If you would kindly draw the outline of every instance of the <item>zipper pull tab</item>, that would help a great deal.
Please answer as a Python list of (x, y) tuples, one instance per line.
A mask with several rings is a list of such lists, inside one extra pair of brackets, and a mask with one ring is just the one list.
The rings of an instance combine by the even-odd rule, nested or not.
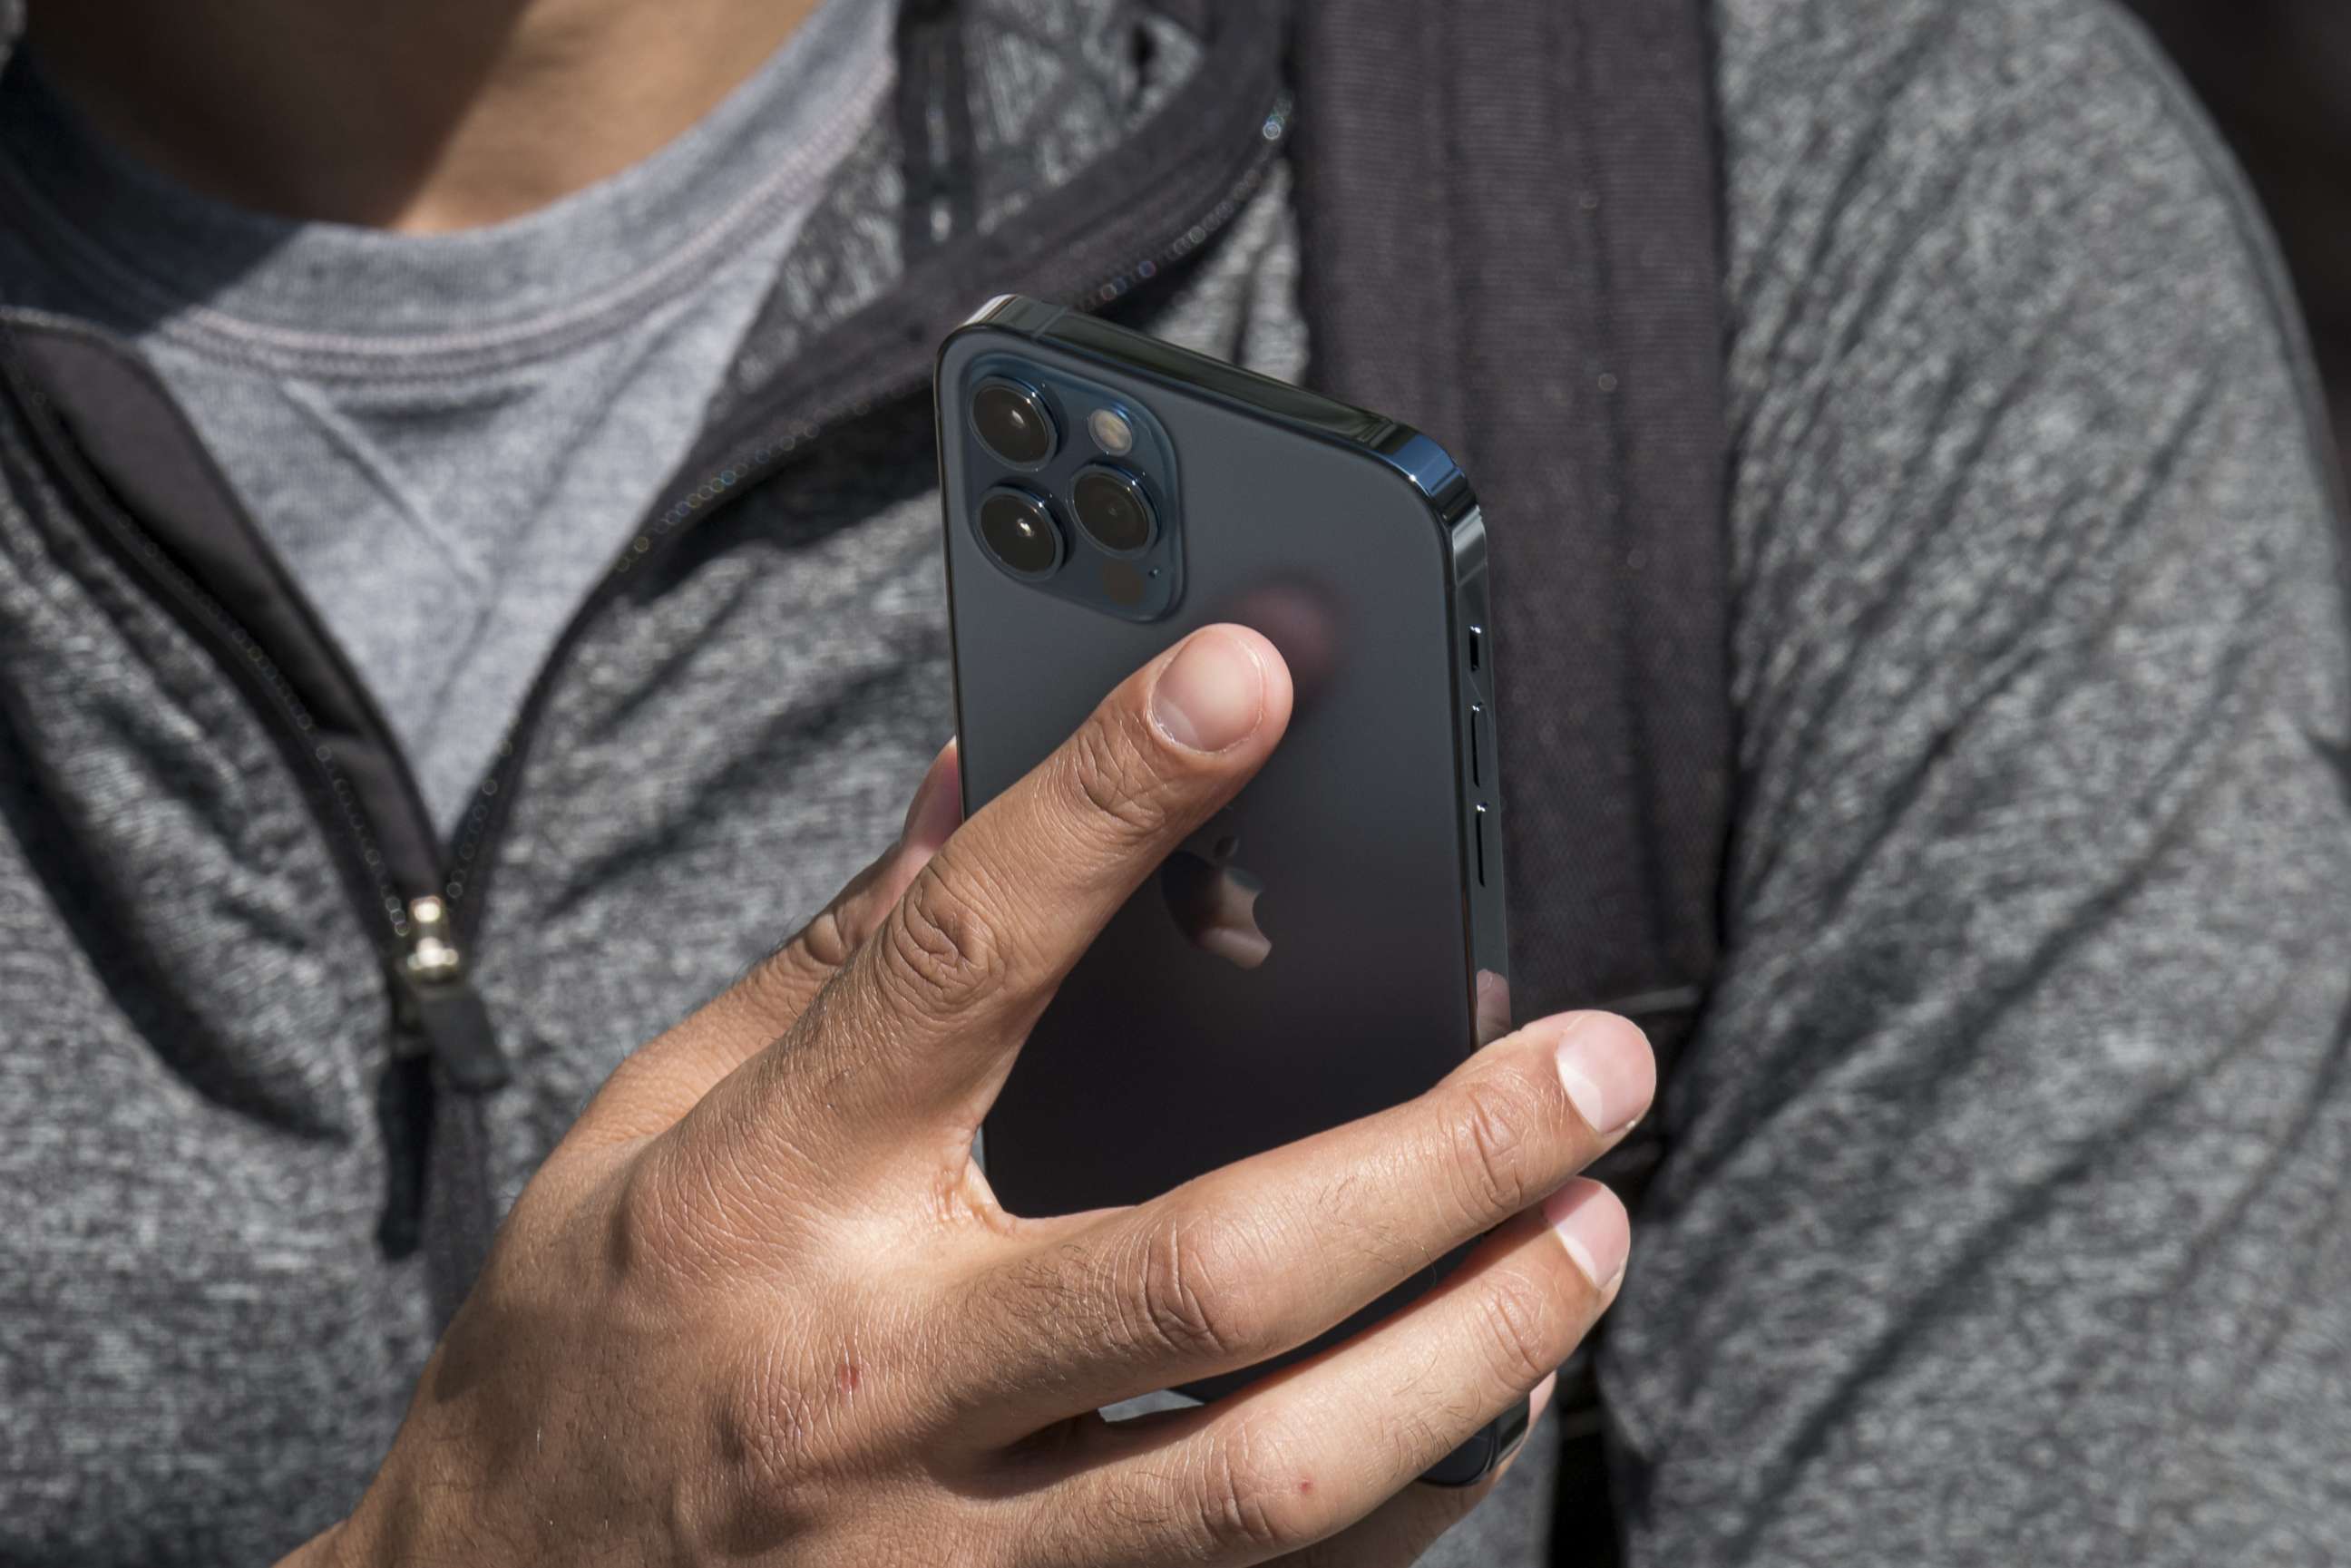
[(497, 1045), (485, 1004), (465, 977), (463, 956), (445, 903), (439, 896), (428, 895), (413, 900), (408, 906), (409, 928), (401, 962), (402, 977), (415, 1005), (416, 1024), (453, 1088), (466, 1093), (483, 1093), (501, 1088), (510, 1082), (510, 1073)]

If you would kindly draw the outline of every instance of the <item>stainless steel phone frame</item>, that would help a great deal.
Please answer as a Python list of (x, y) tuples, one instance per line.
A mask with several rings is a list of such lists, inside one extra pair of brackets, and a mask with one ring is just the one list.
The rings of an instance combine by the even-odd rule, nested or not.
[[(1065, 308), (1010, 295), (990, 301), (941, 346), (936, 382), (952, 634), (967, 809), (975, 811), (1047, 755), (1114, 683), (1199, 623), (1240, 619), (1270, 634), (1291, 664), (1299, 705), (1283, 747), (1205, 836), (1267, 876), (1263, 906), (1276, 949), (1263, 968), (1245, 972), (1182, 941), (1156, 885), (1147, 883), (1102, 933), (1040, 1021), (984, 1129), (990, 1182), (1014, 1212), (1061, 1212), (1143, 1200), (1206, 1170), (1408, 1098), (1473, 1051), (1479, 975), (1508, 975), (1486, 526), (1467, 478), (1436, 442), (1403, 424)], [(1040, 592), (995, 567), (970, 526), (973, 499), (996, 470), (970, 434), (963, 396), (970, 380), (1028, 365), (1060, 390), (1076, 379), (1144, 411), (1166, 435), (1182, 553), (1180, 597), (1140, 622)], [(1491, 1426), (1425, 1478), (1461, 1485), (1488, 1475), (1525, 1429), (1524, 1407)], [(1395, 1311), (1439, 1278), (1450, 1259), (1292, 1355), (1185, 1390), (1209, 1398)], [(1061, 441), (1084, 442), (1083, 409), (1058, 409)]]

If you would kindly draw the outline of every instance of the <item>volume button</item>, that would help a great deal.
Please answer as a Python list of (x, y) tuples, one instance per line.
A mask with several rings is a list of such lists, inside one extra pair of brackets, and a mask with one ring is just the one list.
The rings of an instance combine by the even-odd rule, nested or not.
[(1487, 867), (1487, 830), (1489, 812), (1486, 805), (1481, 803), (1474, 806), (1473, 825), (1477, 876), (1479, 886), (1485, 886), (1488, 879)]
[(1473, 787), (1482, 788), (1482, 756), (1485, 747), (1483, 705), (1473, 703), (1470, 706), (1469, 751), (1469, 771)]

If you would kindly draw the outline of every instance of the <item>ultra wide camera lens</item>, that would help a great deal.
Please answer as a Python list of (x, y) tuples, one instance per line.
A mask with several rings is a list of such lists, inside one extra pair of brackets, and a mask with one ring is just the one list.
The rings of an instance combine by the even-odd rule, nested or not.
[(1050, 416), (1036, 392), (1007, 380), (992, 379), (981, 383), (972, 396), (971, 421), (983, 444), (998, 458), (1016, 466), (1031, 467), (1045, 462), (1053, 453), (1057, 434)]
[(978, 531), (984, 544), (999, 563), (1019, 577), (1040, 579), (1050, 576), (1061, 563), (1063, 549), (1060, 530), (1046, 503), (1035, 496), (1013, 489), (998, 489), (984, 497), (977, 512)]
[(1137, 479), (1120, 469), (1099, 465), (1081, 471), (1073, 482), (1071, 497), (1076, 519), (1091, 539), (1104, 551), (1116, 555), (1135, 555), (1150, 548), (1156, 533), (1155, 513)]

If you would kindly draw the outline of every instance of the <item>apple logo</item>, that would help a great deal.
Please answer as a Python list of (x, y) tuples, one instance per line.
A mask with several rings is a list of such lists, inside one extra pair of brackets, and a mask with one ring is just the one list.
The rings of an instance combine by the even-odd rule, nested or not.
[(1194, 946), (1247, 970), (1259, 967), (1270, 954), (1271, 942), (1258, 925), (1254, 907), (1264, 888), (1259, 879), (1231, 862), (1240, 848), (1238, 836), (1231, 831), (1228, 808), (1164, 862), (1159, 878), (1163, 894), (1178, 928)]

